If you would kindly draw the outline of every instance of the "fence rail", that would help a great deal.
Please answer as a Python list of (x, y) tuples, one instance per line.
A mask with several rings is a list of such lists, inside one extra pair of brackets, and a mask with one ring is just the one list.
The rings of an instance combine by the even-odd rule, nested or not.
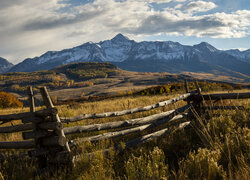
[(4, 115), (0, 115), (0, 121), (5, 122), (9, 122), (13, 120), (24, 119), (30, 118), (32, 119), (30, 120), (35, 119), (30, 117), (44, 117), (56, 114), (58, 113), (58, 110), (55, 108), (47, 108), (49, 109), (45, 109), (34, 112), (27, 112), (16, 114)]
[(146, 117), (129, 120), (118, 121), (106, 123), (89, 125), (82, 126), (78, 126), (65, 128), (63, 129), (65, 134), (72, 134), (86, 132), (96, 131), (113, 129), (120, 128), (128, 127), (138, 125), (144, 125), (149, 123), (153, 123), (155, 121), (160, 120), (167, 117), (183, 112), (191, 107), (191, 105), (186, 105), (186, 106), (179, 108), (178, 109), (165, 112), (158, 114), (156, 114), (149, 116)]
[(205, 94), (201, 96), (199, 95), (195, 95), (191, 98), (193, 99), (200, 100), (218, 100), (223, 99), (221, 100), (230, 99), (243, 99), (250, 98), (250, 93), (248, 92), (244, 93), (235, 93), (213, 94)]
[(27, 141), (12, 141), (4, 142), (0, 142), (0, 149), (27, 149), (34, 148), (35, 146), (35, 142), (34, 140), (31, 140)]
[(85, 114), (73, 117), (61, 117), (62, 122), (74, 122), (86, 119), (107, 118), (105, 117), (108, 117), (121, 116), (138, 112), (148, 111), (159, 107), (163, 107), (174, 103), (178, 101), (186, 99), (196, 93), (196, 91), (192, 91), (192, 92), (184, 94), (174, 98), (164, 101), (150, 105), (142, 107), (119, 111), (113, 112), (98, 113), (90, 114)]
[[(185, 87), (186, 93), (171, 99), (142, 107), (119, 111), (111, 112), (88, 114), (84, 114), (73, 117), (59, 117), (57, 108), (54, 106), (48, 93), (46, 87), (40, 88), (40, 92), (42, 96), (46, 109), (40, 110), (36, 110), (34, 102), (34, 96), (32, 87), (28, 87), (28, 91), (30, 106), (30, 112), (6, 115), (0, 115), (0, 121), (2, 124), (16, 120), (20, 120), (24, 124), (20, 124), (9, 126), (4, 126), (0, 127), (0, 133), (7, 133), (22, 132), (22, 134), (24, 141), (18, 141), (0, 142), (0, 149), (29, 149), (28, 153), (30, 157), (37, 157), (40, 162), (41, 159), (44, 168), (52, 162), (57, 164), (61, 161), (67, 162), (72, 162), (73, 158), (71, 148), (78, 145), (79, 143), (87, 141), (94, 142), (103, 139), (110, 139), (144, 131), (155, 128), (160, 128), (163, 124), (165, 128), (142, 136), (128, 141), (125, 144), (125, 148), (129, 148), (146, 142), (171, 132), (169, 127), (175, 127), (175, 130), (182, 129), (192, 123), (189, 114), (193, 112), (189, 110), (193, 108), (198, 112), (202, 109), (245, 109), (245, 106), (215, 106), (209, 107), (202, 104), (203, 101), (208, 100), (241, 99), (250, 98), (250, 92), (244, 93), (210, 94), (202, 95), (197, 82), (195, 82), (196, 87), (196, 91), (189, 92), (188, 85), (185, 81)], [(163, 107), (177, 102), (185, 99), (187, 105), (176, 109), (144, 117), (119, 121), (81, 126), (68, 127), (64, 128), (62, 123), (69, 123), (89, 119), (104, 118), (129, 114), (151, 110), (159, 107)], [(97, 131), (101, 131), (104, 130), (115, 130), (97, 135), (75, 139), (68, 141), (66, 136), (73, 134)], [(120, 146), (115, 146), (115, 149), (120, 149)]]
[(133, 133), (139, 132), (156, 127), (169, 122), (177, 121), (177, 120), (185, 118), (188, 115), (186, 114), (182, 115), (177, 115), (172, 118), (166, 118), (162, 119), (159, 121), (154, 122), (150, 124), (147, 123), (146, 125), (136, 126), (138, 127), (128, 129), (111, 132), (105, 133), (99, 135), (88, 137), (80, 138), (73, 140), (70, 141), (71, 144), (75, 144), (76, 143), (88, 141), (92, 142), (97, 141), (103, 139), (109, 139), (117, 137), (122, 136)]

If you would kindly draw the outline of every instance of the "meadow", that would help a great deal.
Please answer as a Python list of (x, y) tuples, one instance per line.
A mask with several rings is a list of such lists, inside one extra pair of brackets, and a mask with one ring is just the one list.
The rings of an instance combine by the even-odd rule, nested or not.
[[(118, 143), (122, 145), (127, 139), (132, 139), (137, 136), (133, 134), (114, 139), (113, 141), (107, 140), (103, 140), (96, 143), (84, 142), (77, 148), (71, 150), (75, 152), (80, 152), (80, 160), (76, 162), (75, 167), (64, 167), (57, 170), (49, 179), (250, 179), (250, 136), (249, 125), (250, 127), (249, 99), (244, 100), (227, 100), (223, 102), (223, 105), (245, 106), (246, 110), (212, 110), (208, 109), (206, 114), (194, 116), (191, 120), (191, 126), (182, 131), (176, 131), (138, 147), (118, 152), (113, 151), (109, 151), (108, 155), (104, 155), (101, 150), (112, 147)], [(58, 106), (60, 117), (67, 117), (81, 114), (114, 111), (144, 106), (175, 97), (182, 91), (174, 94), (167, 95), (163, 94), (157, 95), (139, 95), (119, 97), (99, 101), (78, 103), (73, 102), (68, 104)], [(35, 162), (31, 162), (25, 158), (19, 159), (14, 158), (13, 154), (22, 154), (24, 151), (11, 150), (6, 152), (2, 150), (1, 151), (5, 158), (1, 158), (0, 171), (0, 178), (5, 179), (43, 179), (35, 174), (39, 168)], [(72, 123), (64, 126), (84, 125), (122, 120), (140, 117), (142, 117), (183, 106), (186, 102), (182, 101), (172, 105), (155, 109), (150, 111), (137, 113), (123, 116), (98, 119), (93, 119)], [(1, 134), (0, 141), (22, 139), (20, 133), (14, 133), (10, 134)], [(0, 114), (8, 114), (20, 112), (29, 111), (26, 107), (0, 110)], [(106, 131), (102, 131), (74, 135), (70, 136), (69, 139), (102, 133)], [(222, 102), (215, 102), (217, 103), (208, 105), (211, 106), (220, 104)], [(95, 152), (90, 156), (85, 154)], [(12, 124), (17, 124), (20, 122), (16, 121)], [(145, 134), (147, 132), (142, 132), (141, 135)]]

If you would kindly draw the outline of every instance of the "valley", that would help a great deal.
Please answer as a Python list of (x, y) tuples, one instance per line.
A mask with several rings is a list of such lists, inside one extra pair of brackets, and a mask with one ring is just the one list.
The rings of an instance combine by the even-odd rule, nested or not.
[[(23, 101), (27, 100), (27, 95), (26, 91), (29, 86), (32, 86), (35, 94), (36, 99), (41, 99), (39, 93), (39, 88), (45, 86), (47, 87), (54, 101), (59, 102), (77, 99), (85, 100), (92, 99), (94, 100), (108, 97), (112, 97), (136, 94), (141, 91), (141, 94), (148, 94), (148, 92), (142, 92), (146, 89), (157, 89), (163, 89), (156, 92), (161, 91), (159, 94), (170, 92), (169, 88), (179, 87), (185, 80), (193, 82), (194, 78), (199, 80), (201, 84), (205, 89), (209, 87), (210, 90), (229, 90), (234, 88), (239, 83), (225, 83), (222, 81), (229, 77), (223, 76), (217, 76), (210, 74), (185, 72), (181, 74), (177, 74), (164, 72), (157, 72), (153, 73), (149, 72), (135, 72), (122, 70), (110, 63), (83, 62), (81, 63), (75, 63), (59, 66), (53, 69), (33, 72), (11, 72), (0, 75), (1, 84), (0, 91), (10, 92)], [(249, 87), (249, 83), (242, 83), (239, 87), (244, 86), (245, 88)], [(238, 81), (240, 79), (228, 79), (229, 82)]]
[(25, 92), (28, 86), (33, 86), (36, 93), (39, 87), (46, 86), (50, 89), (51, 95), (55, 97), (59, 100), (92, 96), (125, 94), (147, 88), (148, 87), (176, 82), (174, 83), (183, 82), (185, 79), (190, 80), (194, 79), (191, 76), (178, 74), (172, 74), (164, 72), (160, 73), (133, 72), (122, 70), (109, 63), (76, 63), (57, 67), (54, 69), (46, 71), (40, 71), (29, 73), (20, 72), (14, 73), (8, 73), (0, 75), (1, 83), (1, 91), (13, 92), (17, 97), (22, 98), (23, 94), (26, 95)]

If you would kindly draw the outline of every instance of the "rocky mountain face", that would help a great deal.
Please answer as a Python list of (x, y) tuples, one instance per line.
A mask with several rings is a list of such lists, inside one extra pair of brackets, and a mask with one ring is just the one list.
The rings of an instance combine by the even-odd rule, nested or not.
[(3, 73), (7, 72), (12, 66), (13, 68), (13, 64), (8, 61), (5, 59), (1, 57), (0, 58), (0, 74)]
[(113, 39), (103, 41), (96, 43), (89, 42), (73, 48), (60, 51), (50, 51), (39, 57), (25, 59), (24, 61), (16, 65), (9, 70), (11, 72), (30, 72), (40, 70), (46, 70), (51, 69), (57, 66), (74, 62), (110, 62), (118, 66), (119, 68), (132, 71), (145, 72), (164, 72), (177, 73), (185, 71), (204, 73), (202, 72), (210, 73), (231, 74), (244, 74), (248, 76), (250, 75), (250, 50), (244, 51), (234, 50), (222, 51), (205, 42), (191, 46), (183, 45), (177, 42), (167, 41), (160, 42), (158, 41), (146, 41), (138, 42), (129, 39), (121, 34), (117, 34)]
[(241, 51), (237, 49), (232, 49), (234, 50), (229, 50), (225, 51), (226, 53), (230, 55), (235, 57), (236, 58), (241, 59), (243, 61), (250, 62), (250, 49), (243, 51)]

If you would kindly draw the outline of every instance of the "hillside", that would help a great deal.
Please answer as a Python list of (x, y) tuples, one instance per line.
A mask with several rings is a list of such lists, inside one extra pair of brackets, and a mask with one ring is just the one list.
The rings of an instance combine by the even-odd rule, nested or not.
[(126, 92), (139, 90), (156, 85), (161, 85), (172, 82), (183, 82), (185, 79), (190, 80), (194, 79), (191, 76), (165, 73), (156, 73), (134, 72), (124, 71), (109, 63), (98, 63), (93, 62), (89, 63), (77, 63), (60, 66), (51, 70), (31, 72), (32, 73), (24, 72), (17, 72), (7, 73), (0, 75), (1, 85), (1, 90), (16, 93), (22, 95), (26, 90), (28, 86), (32, 85), (35, 91), (38, 91), (37, 87), (46, 86), (51, 89), (51, 93), (59, 99), (72, 98), (77, 98), (83, 96), (112, 95)]
[(7, 60), (1, 57), (0, 58), (0, 74), (6, 72), (12, 67), (13, 67), (13, 64), (11, 63)]
[[(181, 74), (172, 74), (164, 72), (151, 73), (143, 72), (134, 72), (122, 70), (110, 63), (99, 63), (93, 62), (87, 63), (75, 63), (59, 66), (51, 70), (32, 72), (17, 72), (7, 73), (0, 75), (1, 85), (0, 91), (5, 91), (14, 93), (19, 99), (26, 99), (26, 91), (28, 86), (33, 86), (35, 94), (39, 91), (38, 88), (42, 86), (47, 86), (50, 90), (51, 95), (57, 100), (60, 101), (82, 98), (84, 99), (88, 98), (95, 99), (97, 95), (103, 97), (130, 94), (137, 92), (141, 95), (140, 91), (152, 87), (160, 88), (159, 86), (170, 84), (177, 84), (172, 87), (179, 86), (178, 82), (183, 84), (184, 80), (193, 81), (193, 76), (199, 79), (200, 76), (204, 80), (208, 79), (209, 75), (193, 74), (189, 75)], [(214, 83), (210, 84), (216, 87), (212, 89), (228, 89), (232, 88), (233, 83), (227, 83), (225, 84), (218, 81), (218, 86)], [(162, 87), (164, 89), (171, 88), (172, 85)], [(220, 78), (218, 75), (215, 79)], [(223, 76), (221, 79), (226, 79)], [(168, 90), (163, 92), (168, 93)], [(211, 81), (212, 80), (207, 80), (207, 82)]]

